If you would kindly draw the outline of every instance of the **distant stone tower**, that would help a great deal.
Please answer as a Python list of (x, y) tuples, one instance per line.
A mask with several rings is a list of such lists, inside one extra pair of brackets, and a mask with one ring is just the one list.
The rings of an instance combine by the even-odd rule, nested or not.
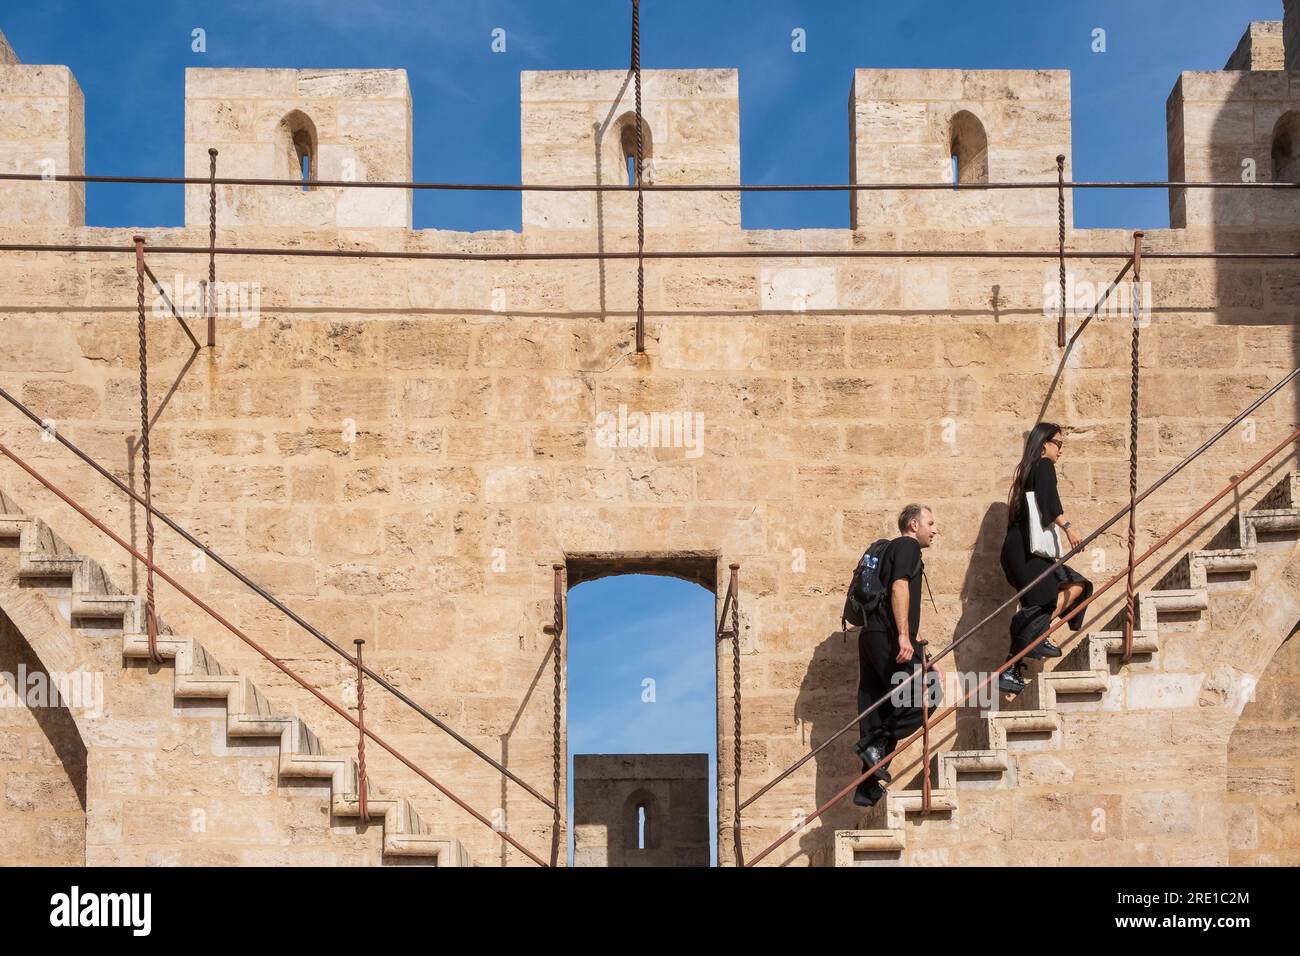
[(707, 754), (574, 754), (573, 789), (574, 865), (620, 867), (689, 867), (709, 865), (709, 763)]
[[(186, 69), (185, 96), (185, 176), (208, 177), (210, 146), (219, 149), (218, 175), (245, 178), (302, 178), (304, 188), (224, 186), (218, 190), (218, 223), (227, 227), (256, 226), (304, 229), (412, 227), (410, 190), (313, 186), (319, 180), (410, 181), (412, 174), (411, 102), (405, 70)], [(185, 219), (187, 226), (207, 225), (209, 217), (209, 190), (201, 185), (186, 188)]]
[[(67, 66), (22, 65), (5, 37), (0, 33), (0, 100), (4, 100), (6, 121), (0, 141), (0, 171), (44, 175), (79, 175), (84, 173), (84, 106), (82, 92)], [(0, 226), (79, 226), (85, 223), (85, 187), (83, 183), (0, 182)]]
[[(1167, 101), (1169, 181), (1264, 182), (1300, 182), (1300, 78), (1286, 69), (1288, 62), (1296, 70), (1300, 3), (1289, 2), (1286, 9), (1287, 22), (1252, 22), (1222, 71), (1183, 71)], [(1289, 225), (1300, 222), (1300, 195), (1272, 190), (1215, 189), (1170, 190), (1170, 227)], [(1284, 52), (1283, 36), (1290, 40)]]

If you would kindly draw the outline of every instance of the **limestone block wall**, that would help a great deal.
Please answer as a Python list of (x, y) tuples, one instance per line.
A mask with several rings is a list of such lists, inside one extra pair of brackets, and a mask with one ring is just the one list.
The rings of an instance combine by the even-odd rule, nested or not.
[[(1013, 196), (959, 191), (954, 217), (874, 223), (860, 215), (857, 229), (707, 231), (663, 213), (664, 194), (646, 194), (650, 241), (659, 248), (769, 251), (768, 258), (646, 261), (646, 354), (634, 354), (635, 262), (473, 262), (221, 257), (218, 280), (257, 285), (258, 309), (219, 315), (216, 348), (195, 355), (169, 315), (149, 317), (154, 501), (343, 645), (365, 638), (367, 663), (535, 786), (549, 791), (552, 753), (551, 669), (552, 565), (572, 555), (687, 554), (740, 563), (744, 795), (842, 726), (853, 705), (857, 649), (838, 632), (843, 586), (855, 559), (911, 499), (934, 507), (942, 533), (926, 560), (938, 610), (927, 607), (921, 634), (939, 648), (1010, 595), (996, 562), (1005, 522), (1004, 496), (1025, 429), (1041, 414), (1069, 429), (1060, 475), (1071, 518), (1089, 529), (1127, 502), (1129, 328), (1125, 311), (1096, 319), (1068, 356), (1055, 347), (1055, 260), (798, 259), (780, 250), (1056, 248), (1056, 213), (1039, 222)], [(1141, 484), (1168, 468), (1296, 363), (1293, 263), (1147, 260), (1150, 324), (1142, 331)], [(135, 280), (131, 256), (83, 252), (75, 257), (12, 255), (0, 258), (0, 382), (63, 433), (139, 488)], [(367, 721), (539, 854), (551, 846), (551, 812), (371, 686)], [(159, 560), (302, 674), (351, 707), (356, 685), (347, 666), (161, 528)], [(558, 232), (527, 213), (523, 234), (298, 227), (303, 246), (482, 252), (628, 247), (628, 235), (585, 213), (555, 212)], [(1294, 426), (1295, 394), (1287, 391), (1141, 508), (1137, 544), (1153, 541)], [(298, 707), (333, 753), (355, 747), (355, 733), (239, 642), (159, 585), (160, 612), (288, 708)], [(0, 408), (0, 438), (136, 544), (143, 542), (142, 514), (13, 411)], [(829, 750), (745, 813), (743, 837), (752, 853), (849, 781), (857, 767), (847, 745)], [(367, 753), (385, 787), (410, 796), (431, 826), (459, 837), (478, 864), (515, 864), (523, 859), (390, 758)], [(141, 570), (19, 471), (0, 467), (4, 490), (80, 550), (96, 555), (124, 588), (143, 588)], [(703, 444), (644, 447), (598, 436), (599, 415), (630, 412), (703, 415)], [(1148, 251), (1297, 247), (1300, 230), (1215, 227), (1150, 231)], [(730, 646), (719, 644), (719, 861), (730, 862), (732, 736)], [(856, 820), (837, 810), (772, 856), (773, 863), (829, 862), (830, 834)], [(1004, 658), (1006, 620), (1001, 617), (956, 657), (961, 669), (986, 669)], [(1073, 302), (1107, 285), (1121, 261), (1071, 259)], [(284, 240), (281, 227), (223, 218), (219, 243), (260, 247)], [(1096, 580), (1121, 565), (1123, 528), (1113, 529), (1078, 566)], [(1132, 238), (1117, 230), (1069, 230), (1070, 249), (1123, 254)], [(144, 232), (149, 246), (205, 244), (206, 221)], [(717, 71), (672, 71), (659, 88), (729, 92)], [(206, 257), (151, 255), (157, 275), (206, 276)], [(76, 242), (129, 244), (132, 229), (81, 228)], [(6, 230), (17, 242), (67, 234), (34, 224)], [(1026, 147), (1036, 163), (1069, 148), (1042, 138)], [(987, 78), (957, 74), (962, 100), (968, 103)], [(919, 174), (904, 163), (873, 178), (911, 179)], [(1188, 540), (1207, 538), (1224, 520), (1214, 514)], [(1049, 94), (1066, 82), (1056, 74), (1033, 74)], [(664, 182), (705, 173), (658, 167)], [(1275, 482), (1261, 474), (1242, 498)]]
[[(954, 182), (953, 157), (958, 157), (959, 177), (968, 182), (1054, 181), (1057, 177), (1056, 155), (1065, 154), (1067, 180), (1071, 172), (1069, 71), (1006, 71), (883, 69), (857, 69), (850, 94), (850, 181), (865, 183), (919, 183)], [(909, 193), (858, 191), (849, 196), (853, 228), (919, 227), (950, 228), (959, 221), (974, 226), (1047, 226), (1058, 222), (1058, 199), (1051, 191), (1023, 190), (990, 193), (932, 190)], [(1072, 197), (1067, 195), (1067, 222), (1072, 221)]]

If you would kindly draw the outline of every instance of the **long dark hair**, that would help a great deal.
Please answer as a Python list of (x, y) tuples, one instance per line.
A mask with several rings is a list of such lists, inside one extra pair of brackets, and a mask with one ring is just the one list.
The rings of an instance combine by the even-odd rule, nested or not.
[(1025, 441), (1023, 455), (1015, 470), (1008, 493), (1008, 527), (1014, 524), (1017, 518), (1030, 482), (1032, 481), (1034, 469), (1041, 457), (1045, 443), (1063, 430), (1058, 424), (1050, 422), (1039, 422), (1029, 433)]

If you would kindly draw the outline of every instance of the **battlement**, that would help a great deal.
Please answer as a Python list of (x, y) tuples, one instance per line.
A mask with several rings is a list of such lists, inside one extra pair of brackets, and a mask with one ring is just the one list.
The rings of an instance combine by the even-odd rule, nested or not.
[[(412, 104), (405, 70), (186, 69), (184, 175), (206, 178), (210, 148), (219, 150), (219, 176), (301, 179), (302, 187), (221, 186), (217, 194), (217, 222), (224, 229), (255, 227), (305, 229), (398, 228), (413, 226), (410, 190), (317, 186), (319, 180), (404, 181), (412, 179)], [(1062, 70), (862, 69), (854, 71), (849, 93), (850, 182), (960, 184), (1054, 180), (1063, 154), (1067, 180), (1072, 175), (1070, 73)], [(1170, 180), (1300, 181), (1300, 74), (1286, 72), (1300, 42), (1300, 0), (1287, 0), (1284, 21), (1251, 22), (1223, 71), (1182, 73), (1166, 103)], [(524, 183), (633, 186), (637, 141), (632, 78), (623, 70), (522, 72), (520, 76), (521, 171)], [(643, 70), (641, 141), (644, 182), (652, 184), (740, 183), (739, 76), (735, 69)], [(82, 94), (67, 66), (24, 66), (0, 35), (0, 170), (32, 173), (84, 173), (84, 121)], [(937, 227), (1055, 228), (1058, 199), (1052, 190), (858, 191), (849, 196), (853, 230)], [(523, 230), (628, 233), (636, 229), (636, 195), (629, 191), (522, 193)], [(1300, 216), (1300, 195), (1226, 190), (1170, 191), (1171, 226), (1253, 226), (1294, 223)], [(643, 205), (647, 229), (703, 233), (740, 230), (739, 193), (654, 193)], [(11, 183), (0, 185), (0, 224), (83, 226), (86, 192), (81, 184)], [(206, 226), (209, 216), (207, 187), (186, 187), (185, 225)], [(1066, 222), (1072, 222), (1072, 196), (1067, 194)]]
[[(412, 227), (410, 190), (354, 189), (312, 186), (318, 180), (373, 181), (410, 181), (412, 172), (411, 100), (405, 70), (186, 69), (185, 81), (185, 176), (208, 176), (210, 147), (219, 149), (222, 174), (251, 178), (302, 178), (304, 188), (223, 186), (218, 191), (218, 222), (225, 226), (276, 226), (304, 228)], [(208, 189), (196, 186), (186, 189), (185, 218), (187, 226), (208, 223)]]
[[(1027, 181), (1053, 180), (1057, 173), (1056, 155), (1065, 154), (1067, 178), (1070, 170), (1070, 100), (1068, 71), (1009, 71), (857, 69), (850, 96), (850, 181), (879, 183)], [(1058, 217), (1057, 196), (1040, 190), (993, 191), (929, 191), (915, 192), (856, 192), (851, 200), (851, 227), (891, 223), (903, 226), (1056, 226)], [(1072, 214), (1067, 195), (1067, 223)]]
[(1279, 21), (1252, 21), (1223, 69), (1228, 71), (1239, 70), (1269, 71), (1286, 69), (1283, 36), (1283, 23)]

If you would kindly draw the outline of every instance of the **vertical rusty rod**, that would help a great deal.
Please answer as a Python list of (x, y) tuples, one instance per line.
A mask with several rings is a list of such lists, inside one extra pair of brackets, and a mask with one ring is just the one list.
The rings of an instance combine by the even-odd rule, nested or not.
[(365, 711), (364, 694), (364, 674), (362, 662), (362, 649), (365, 641), (359, 638), (354, 640), (357, 669), (357, 691), (359, 739), (358, 748), (358, 800), (360, 821), (367, 825), (370, 821), (368, 810), (367, 794), (368, 788), (365, 755), (365, 732), (364, 715)]
[(926, 641), (918, 640), (917, 644), (921, 645), (921, 675), (920, 688), (922, 700), (923, 781), (922, 792), (922, 805), (921, 812), (924, 816), (930, 812), (932, 786), (930, 760), (930, 715), (928, 703), (929, 691), (929, 674), (927, 656), (925, 648)]
[(1122, 659), (1125, 664), (1131, 660), (1135, 619), (1134, 565), (1138, 453), (1139, 351), (1140, 327), (1142, 319), (1141, 259), (1143, 232), (1135, 231), (1133, 238), (1133, 254), (1131, 366), (1130, 438), (1129, 472), (1130, 502), (1128, 516), (1127, 547), (1128, 553), (1124, 618), (1124, 651)]
[(733, 742), (733, 793), (734, 801), (733, 832), (734, 850), (737, 867), (744, 867), (744, 859), (741, 826), (741, 802), (740, 798), (742, 729), (740, 645), (739, 596), (738, 574), (740, 563), (733, 563), (729, 565), (730, 575), (730, 589), (732, 596), (731, 613), (733, 680), (733, 721), (734, 725)]
[(139, 359), (139, 382), (141, 421), (141, 433), (140, 442), (145, 509), (147, 570), (146, 575), (146, 629), (149, 657), (152, 662), (160, 664), (162, 659), (157, 648), (157, 625), (153, 565), (154, 532), (151, 490), (151, 474), (148, 407), (148, 380), (147, 345), (144, 294), (145, 269), (144, 252), (145, 239), (142, 235), (134, 236), (137, 289)]
[(564, 564), (553, 564), (553, 645), (552, 649), (553, 669), (553, 823), (551, 866), (558, 866), (562, 825), (561, 809), (561, 772), (563, 756), (561, 727), (562, 637), (564, 626), (563, 604), (564, 596), (563, 580)]
[(633, 0), (631, 67), (634, 77), (636, 152), (637, 228), (637, 298), (636, 353), (643, 353), (645, 333), (644, 322), (644, 215), (642, 181), (643, 166), (642, 93), (641, 84), (640, 53), (639, 0)]
[(1066, 347), (1066, 319), (1067, 307), (1066, 303), (1065, 224), (1065, 179), (1064, 170), (1065, 158), (1064, 154), (1058, 154), (1056, 158), (1058, 170), (1058, 212), (1060, 313), (1058, 319), (1058, 347)]
[(207, 345), (215, 348), (216, 336), (215, 281), (216, 274), (215, 263), (216, 233), (216, 166), (218, 151), (215, 147), (208, 150), (210, 159), (209, 194), (209, 250), (207, 294)]

